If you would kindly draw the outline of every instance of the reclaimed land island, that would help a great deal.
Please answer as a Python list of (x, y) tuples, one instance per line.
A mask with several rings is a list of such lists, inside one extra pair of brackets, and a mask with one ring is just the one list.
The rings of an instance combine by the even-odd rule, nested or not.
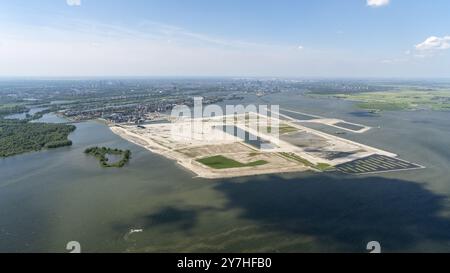
[[(208, 118), (179, 120), (175, 122), (139, 125), (123, 124), (110, 124), (110, 128), (114, 133), (127, 140), (143, 147), (155, 153), (173, 160), (199, 177), (212, 179), (281, 173), (310, 171), (317, 172), (332, 172), (355, 175), (425, 168), (400, 159), (395, 154), (309, 128), (292, 118), (283, 120), (257, 114), (250, 116), (242, 116), (230, 121), (222, 116)], [(339, 121), (317, 117), (313, 122), (332, 125)], [(193, 129), (189, 135), (181, 133), (182, 129), (191, 126)], [(278, 129), (280, 137), (275, 137), (270, 132)], [(354, 132), (363, 133), (371, 128), (365, 127)], [(258, 124), (259, 130), (255, 130), (250, 124)], [(230, 132), (227, 128), (234, 128), (234, 134)], [(274, 128), (274, 124), (278, 124), (279, 128)]]

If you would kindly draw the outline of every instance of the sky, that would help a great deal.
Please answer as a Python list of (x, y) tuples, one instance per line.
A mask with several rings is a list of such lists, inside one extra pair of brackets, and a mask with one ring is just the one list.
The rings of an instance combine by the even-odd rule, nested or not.
[(21, 76), (77, 77), (82, 76), (175, 76), (296, 77), (449, 78), (450, 71), (450, 0), (223, 0), (0, 0), (0, 77)]

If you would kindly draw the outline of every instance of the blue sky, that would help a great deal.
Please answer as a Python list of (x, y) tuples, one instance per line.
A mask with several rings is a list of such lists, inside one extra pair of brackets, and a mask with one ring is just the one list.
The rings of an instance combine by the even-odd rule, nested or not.
[(278, 1), (253, 0), (74, 0), (0, 0), (0, 76), (273, 76), (296, 77), (450, 77), (450, 1), (444, 0), (282, 0)]

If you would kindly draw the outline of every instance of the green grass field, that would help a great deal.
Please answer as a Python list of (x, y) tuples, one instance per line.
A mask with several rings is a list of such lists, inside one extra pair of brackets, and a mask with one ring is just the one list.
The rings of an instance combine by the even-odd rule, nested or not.
[(390, 111), (395, 111), (402, 110), (411, 109), (410, 105), (406, 103), (401, 103), (381, 102), (361, 102), (363, 103), (358, 103), (357, 106), (362, 109), (369, 110)]
[(220, 156), (206, 157), (208, 158), (198, 159), (197, 161), (202, 164), (214, 169), (227, 169), (234, 168), (251, 167), (263, 165), (267, 164), (269, 162), (262, 160), (256, 161), (245, 164), (223, 156), (218, 155)]
[(450, 90), (445, 90), (423, 91), (405, 89), (396, 91), (376, 92), (345, 94), (323, 95), (311, 95), (315, 97), (331, 97), (357, 102), (357, 106), (362, 109), (370, 110), (389, 111), (425, 109), (439, 111), (446, 111), (450, 110)]

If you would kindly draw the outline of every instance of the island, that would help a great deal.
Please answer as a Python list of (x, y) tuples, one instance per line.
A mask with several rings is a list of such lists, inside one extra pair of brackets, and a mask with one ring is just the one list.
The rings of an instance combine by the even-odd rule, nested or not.
[[(93, 147), (85, 149), (85, 154), (90, 155), (96, 157), (99, 161), (101, 166), (105, 168), (121, 168), (125, 166), (129, 161), (131, 157), (131, 152), (130, 150), (126, 150), (124, 151), (116, 148), (114, 149), (106, 147)], [(107, 156), (121, 156), (123, 157), (119, 160), (111, 163), (111, 159)]]
[[(263, 114), (255, 113), (251, 116), (246, 113), (226, 118), (222, 116), (206, 117), (191, 119), (187, 118), (166, 123), (128, 124), (109, 124), (111, 131), (121, 137), (152, 152), (173, 160), (199, 177), (210, 179), (217, 179), (268, 174), (273, 174), (295, 172), (338, 173), (356, 175), (405, 170), (420, 169), (425, 167), (399, 159), (396, 154), (313, 129), (303, 125), (307, 123), (324, 124), (355, 133), (362, 134), (372, 128), (342, 120), (315, 116), (310, 120), (299, 120), (280, 113), (281, 119)], [(181, 128), (189, 128), (190, 135), (176, 132), (182, 132)], [(249, 126), (256, 123), (259, 126)], [(99, 158), (103, 155), (97, 152)], [(104, 159), (103, 164), (108, 164)]]

